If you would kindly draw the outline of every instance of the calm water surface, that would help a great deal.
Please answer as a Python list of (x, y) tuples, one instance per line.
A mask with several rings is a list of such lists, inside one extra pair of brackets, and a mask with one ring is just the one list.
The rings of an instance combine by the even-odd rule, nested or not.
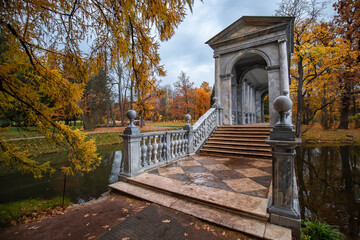
[[(311, 219), (319, 218), (333, 225), (339, 226), (340, 230), (346, 234), (350, 239), (360, 239), (360, 146), (307, 146), (297, 150), (296, 173), (298, 178), (299, 196), (302, 217), (306, 216)], [(66, 195), (75, 203), (82, 203), (97, 198), (107, 191), (109, 183), (117, 182), (122, 155), (120, 150), (122, 145), (103, 148), (99, 150), (103, 162), (96, 170), (86, 174), (79, 174), (67, 177), (66, 188)], [(47, 176), (38, 180), (34, 180), (31, 175), (22, 175), (18, 173), (0, 174), (1, 189), (0, 196), (1, 203), (38, 197), (47, 198), (62, 195), (64, 180), (64, 175), (58, 172), (51, 177)], [(60, 165), (67, 156), (63, 153), (43, 155), (40, 160), (49, 160)]]
[[(117, 181), (120, 168), (120, 164), (122, 156), (120, 149), (122, 149), (122, 145), (103, 147), (98, 150), (101, 157), (102, 158), (101, 165), (91, 172), (83, 174), (78, 173), (73, 176), (67, 176), (66, 183), (66, 196), (74, 203), (83, 203), (97, 198), (107, 191), (109, 184)], [(57, 172), (50, 176), (45, 176), (40, 179), (33, 179), (32, 175), (28, 174), (23, 175), (19, 173), (4, 174), (0, 176), (1, 187), (0, 196), (0, 201), (1, 203), (33, 198), (51, 198), (57, 196), (62, 196), (64, 181), (64, 176), (61, 172)], [(66, 158), (66, 154), (64, 153), (42, 155), (40, 161), (50, 161), (56, 165), (60, 165)]]
[(338, 146), (304, 147), (298, 151), (296, 162), (296, 171), (298, 179), (299, 193), (299, 197), (302, 217), (306, 216), (311, 219), (319, 218), (332, 225), (339, 226), (340, 230), (344, 233), (351, 239), (360, 239), (360, 165), (360, 146), (348, 145), (346, 146)]

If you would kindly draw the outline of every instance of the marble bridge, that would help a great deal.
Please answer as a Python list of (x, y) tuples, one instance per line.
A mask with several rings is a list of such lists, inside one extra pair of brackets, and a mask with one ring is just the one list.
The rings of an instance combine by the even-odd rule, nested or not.
[[(127, 114), (131, 124), (125, 129), (123, 136), (123, 162), (118, 182), (110, 185), (111, 190), (126, 193), (193, 216), (220, 225), (264, 239), (298, 239), (300, 235), (300, 218), (294, 169), (295, 148), (302, 140), (296, 139), (291, 120), (291, 101), (289, 97), (289, 60), (292, 49), (293, 17), (242, 17), (207, 42), (214, 49), (215, 67), (215, 103), (194, 125), (190, 124), (191, 115), (185, 115), (188, 123), (180, 130), (162, 132), (142, 133), (133, 123), (137, 113), (131, 109)], [(270, 102), (269, 108), (270, 122), (264, 124), (264, 98), (267, 94)]]

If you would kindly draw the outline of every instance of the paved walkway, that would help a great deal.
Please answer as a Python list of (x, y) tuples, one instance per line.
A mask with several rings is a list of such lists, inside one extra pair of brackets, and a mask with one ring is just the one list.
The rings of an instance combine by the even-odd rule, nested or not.
[(126, 180), (127, 182), (119, 182), (109, 185), (112, 189), (132, 195), (193, 216), (223, 226), (261, 238), (272, 239), (291, 239), (291, 230), (269, 223), (269, 216), (267, 209), (271, 192), (271, 177), (272, 163), (270, 159), (228, 158), (199, 155), (192, 155), (166, 165), (162, 166)]

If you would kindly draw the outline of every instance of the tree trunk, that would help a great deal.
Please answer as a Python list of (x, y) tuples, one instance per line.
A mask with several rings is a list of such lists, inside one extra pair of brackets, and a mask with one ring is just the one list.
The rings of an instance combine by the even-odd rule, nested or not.
[(107, 112), (106, 110), (107, 114), (107, 119), (106, 128), (108, 129), (110, 125), (110, 103), (108, 103), (107, 106)]
[(349, 121), (349, 116), (351, 101), (351, 88), (347, 85), (350, 85), (345, 83), (344, 85), (345, 85), (341, 92), (341, 101), (340, 118), (340, 122), (339, 129), (348, 129)]
[[(329, 122), (328, 115), (327, 106), (323, 108), (322, 113), (321, 124), (323, 129), (327, 129), (331, 128), (329, 126)], [(326, 84), (324, 84), (323, 95), (324, 95), (323, 98), (323, 106), (327, 105), (326, 104)]]
[(302, 58), (300, 58), (298, 62), (298, 71), (299, 75), (298, 88), (297, 95), (298, 101), (297, 106), (296, 125), (296, 136), (297, 138), (301, 138), (302, 134), (302, 125), (303, 107), (303, 94), (302, 90), (303, 84), (303, 71)]
[(112, 105), (110, 105), (110, 114), (112, 119), (113, 125), (113, 127), (116, 127), (116, 121), (113, 110)]

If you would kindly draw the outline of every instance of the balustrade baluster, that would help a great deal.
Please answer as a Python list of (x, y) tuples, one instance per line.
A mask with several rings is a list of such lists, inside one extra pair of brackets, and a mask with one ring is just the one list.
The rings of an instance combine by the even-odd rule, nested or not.
[(174, 152), (175, 146), (174, 135), (176, 135), (172, 133), (170, 136), (171, 145), (170, 152), (170, 159), (174, 157)]
[(180, 157), (183, 153), (183, 133), (180, 133), (179, 136), (179, 155)]
[(169, 157), (167, 152), (169, 147), (170, 147), (170, 143), (168, 141), (168, 136), (167, 132), (164, 136), (163, 141), (164, 139), (163, 144), (163, 160), (166, 161)]
[(160, 163), (163, 159), (163, 135), (159, 135), (159, 139), (158, 150), (158, 157)]
[(157, 140), (158, 136), (155, 135), (154, 137), (153, 150), (153, 162), (156, 163), (158, 162), (157, 156), (158, 154), (158, 145)]
[(184, 151), (184, 155), (188, 153), (189, 151), (189, 139), (188, 141), (189, 135), (187, 134), (185, 134), (185, 141), (184, 146), (185, 144)]
[(151, 135), (150, 137), (149, 135), (148, 140), (149, 138), (147, 147), (148, 149), (148, 154), (147, 152), (148, 156), (147, 159), (148, 165), (150, 165), (152, 161), (152, 153), (153, 147), (151, 142), (153, 137)]
[(182, 135), (182, 155), (185, 155), (186, 153), (187, 146), (186, 143), (186, 135), (184, 132)]
[(180, 135), (176, 134), (175, 135), (175, 152), (174, 156), (177, 157), (178, 155), (178, 151), (179, 145), (178, 136)]
[(146, 141), (147, 137), (143, 137), (142, 140), (143, 142), (141, 148), (141, 164), (143, 167), (147, 165), (146, 160), (147, 154), (147, 150)]

